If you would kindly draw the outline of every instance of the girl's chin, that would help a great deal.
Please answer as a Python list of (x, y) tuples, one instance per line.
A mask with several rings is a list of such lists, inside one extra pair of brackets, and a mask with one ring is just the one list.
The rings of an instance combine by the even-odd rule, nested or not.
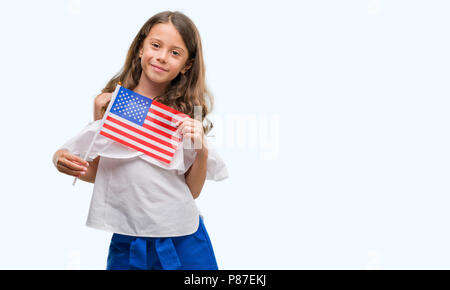
[(165, 78), (151, 73), (144, 72), (144, 77), (149, 81), (158, 84), (162, 84), (170, 82)]

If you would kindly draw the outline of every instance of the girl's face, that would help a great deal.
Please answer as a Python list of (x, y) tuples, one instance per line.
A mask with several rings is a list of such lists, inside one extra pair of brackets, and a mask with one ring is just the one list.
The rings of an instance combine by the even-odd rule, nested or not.
[(180, 72), (184, 74), (189, 69), (192, 64), (192, 61), (187, 64), (188, 56), (188, 51), (181, 36), (174, 26), (170, 23), (160, 23), (153, 26), (145, 39), (139, 52), (141, 57), (142, 75), (141, 77), (145, 77), (156, 83), (168, 85)]

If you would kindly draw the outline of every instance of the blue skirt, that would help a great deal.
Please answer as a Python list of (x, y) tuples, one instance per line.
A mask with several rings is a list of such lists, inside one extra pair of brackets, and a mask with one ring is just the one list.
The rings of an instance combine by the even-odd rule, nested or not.
[(130, 270), (137, 269), (156, 270), (169, 269), (192, 270), (218, 270), (217, 264), (211, 242), (201, 217), (199, 217), (199, 226), (196, 232), (192, 234), (184, 236), (157, 238), (128, 236), (114, 233), (111, 240), (107, 262), (107, 270)]

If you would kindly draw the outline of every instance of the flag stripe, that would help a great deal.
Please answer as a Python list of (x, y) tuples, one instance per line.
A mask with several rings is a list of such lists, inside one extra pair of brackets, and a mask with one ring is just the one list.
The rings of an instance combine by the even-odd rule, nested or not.
[(161, 108), (156, 105), (150, 107), (154, 111), (156, 111), (173, 119), (174, 120), (178, 121), (178, 120), (182, 119), (182, 117), (178, 115), (176, 115)]
[(170, 164), (170, 161), (161, 157), (157, 155), (147, 151), (139, 147), (127, 142), (120, 138), (118, 138), (103, 131), (101, 131), (100, 134), (111, 139), (124, 145), (134, 149), (138, 151), (142, 152), (152, 157), (168, 164)]
[[(168, 147), (163, 145), (158, 142), (151, 139), (145, 137), (133, 131), (127, 129), (109, 121), (106, 121), (105, 124), (105, 128), (112, 130), (111, 127), (115, 129), (114, 131), (121, 134), (125, 136), (124, 133), (128, 134), (136, 138), (153, 145), (166, 151), (171, 152), (175, 152), (176, 148)], [(143, 143), (142, 143), (144, 145), (148, 145)]]
[(180, 133), (177, 133), (157, 124), (146, 119), (144, 119), (143, 127), (145, 125), (147, 125), (153, 127), (159, 130), (160, 131), (164, 132), (170, 136), (170, 138), (172, 138), (176, 137), (175, 141), (176, 140), (181, 138), (181, 137)]
[(161, 109), (169, 112), (173, 114), (182, 118), (186, 117), (190, 117), (189, 116), (178, 111), (172, 108), (162, 104), (156, 101), (155, 101), (153, 102), (152, 102), (151, 106), (155, 106)]
[(154, 113), (154, 112), (149, 111), (148, 115), (147, 116), (154, 119), (164, 123), (173, 128), (176, 128), (175, 124), (176, 120), (173, 121), (173, 122), (167, 119), (168, 117), (170, 120), (170, 117), (165, 116), (161, 117), (155, 114)]
[(155, 145), (141, 139), (137, 138), (137, 137), (125, 132), (118, 129), (105, 123), (103, 127), (119, 134), (141, 144), (153, 149), (171, 157), (174, 155), (174, 152), (170, 152), (161, 148), (161, 147)]
[(149, 122), (143, 122), (145, 123), (141, 126), (147, 129), (155, 132), (167, 138), (170, 138), (178, 142), (182, 142), (180, 141), (182, 140), (175, 135), (171, 135), (171, 134), (163, 131), (167, 129), (158, 126)]
[[(175, 150), (177, 147), (177, 145), (173, 145), (173, 144), (159, 138), (158, 137), (143, 131), (130, 125), (116, 119), (111, 116), (108, 116), (106, 120), (106, 124), (108, 124), (112, 126), (120, 126), (129, 130), (130, 131), (159, 143), (165, 146)], [(110, 123), (114, 123), (118, 125), (115, 125)], [(177, 144), (179, 143), (178, 141)]]
[(178, 118), (173, 118), (173, 116), (169, 116), (161, 112), (154, 109), (155, 108), (150, 107), (149, 112), (166, 120), (170, 122), (170, 123), (174, 123), (178, 121)]
[[(161, 130), (154, 130), (151, 128), (146, 128), (151, 126), (141, 126), (133, 122), (111, 113), (110, 117), (114, 119), (118, 120), (126, 124), (144, 132), (145, 132), (172, 144), (173, 145), (178, 146), (178, 145), (181, 140), (179, 137), (182, 137), (178, 134), (171, 135), (170, 133), (161, 131)], [(167, 130), (164, 128), (160, 128), (163, 130)], [(150, 122), (148, 125), (152, 125)]]
[(160, 152), (139, 143), (133, 140), (127, 138), (117, 133), (106, 128), (105, 129), (104, 127), (103, 132), (115, 137), (121, 139), (125, 142), (129, 144), (131, 144), (144, 150), (160, 157), (167, 160), (170, 160), (171, 158), (164, 154)]
[(165, 123), (147, 115), (146, 117), (146, 121), (147, 120), (160, 126), (172, 131), (175, 131), (176, 129), (176, 128), (169, 125)]

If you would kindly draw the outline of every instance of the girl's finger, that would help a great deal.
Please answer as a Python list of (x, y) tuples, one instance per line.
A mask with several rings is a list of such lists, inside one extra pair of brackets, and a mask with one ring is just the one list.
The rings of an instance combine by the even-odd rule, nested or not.
[(200, 136), (199, 136), (194, 133), (187, 133), (183, 136), (186, 138), (191, 138), (193, 142), (194, 140), (195, 142), (196, 137), (200, 138)]
[(194, 119), (190, 119), (187, 123), (187, 125), (194, 127), (195, 127), (196, 123), (196, 122)]
[(194, 141), (193, 138), (194, 135), (190, 133), (186, 133), (184, 136), (184, 138), (191, 138), (192, 140), (193, 141)]
[(180, 127), (177, 131), (177, 133), (182, 134), (184, 134), (187, 127), (185, 126)]
[(82, 164), (86, 166), (89, 166), (89, 163), (81, 158), (73, 154), (68, 154), (64, 157), (67, 157), (65, 158), (71, 161), (78, 162), (76, 163)]
[(84, 166), (75, 162), (73, 162), (69, 160), (65, 160), (65, 162), (61, 162), (61, 164), (68, 168), (72, 170), (85, 171), (88, 169)]
[(185, 126), (183, 129), (183, 134), (190, 133), (194, 133), (194, 128), (190, 126)]
[(81, 171), (73, 170), (69, 168), (62, 164), (58, 164), (57, 168), (59, 171), (68, 175), (74, 176), (79, 177), (77, 176), (83, 175), (82, 173), (84, 172), (85, 175), (85, 172), (83, 171)]
[(178, 133), (182, 132), (185, 126), (186, 126), (186, 122), (185, 124), (184, 122), (180, 124), (176, 131), (176, 133)]
[(175, 125), (177, 127), (181, 125), (182, 124), (183, 124), (191, 119), (190, 117), (186, 117), (176, 122)]

